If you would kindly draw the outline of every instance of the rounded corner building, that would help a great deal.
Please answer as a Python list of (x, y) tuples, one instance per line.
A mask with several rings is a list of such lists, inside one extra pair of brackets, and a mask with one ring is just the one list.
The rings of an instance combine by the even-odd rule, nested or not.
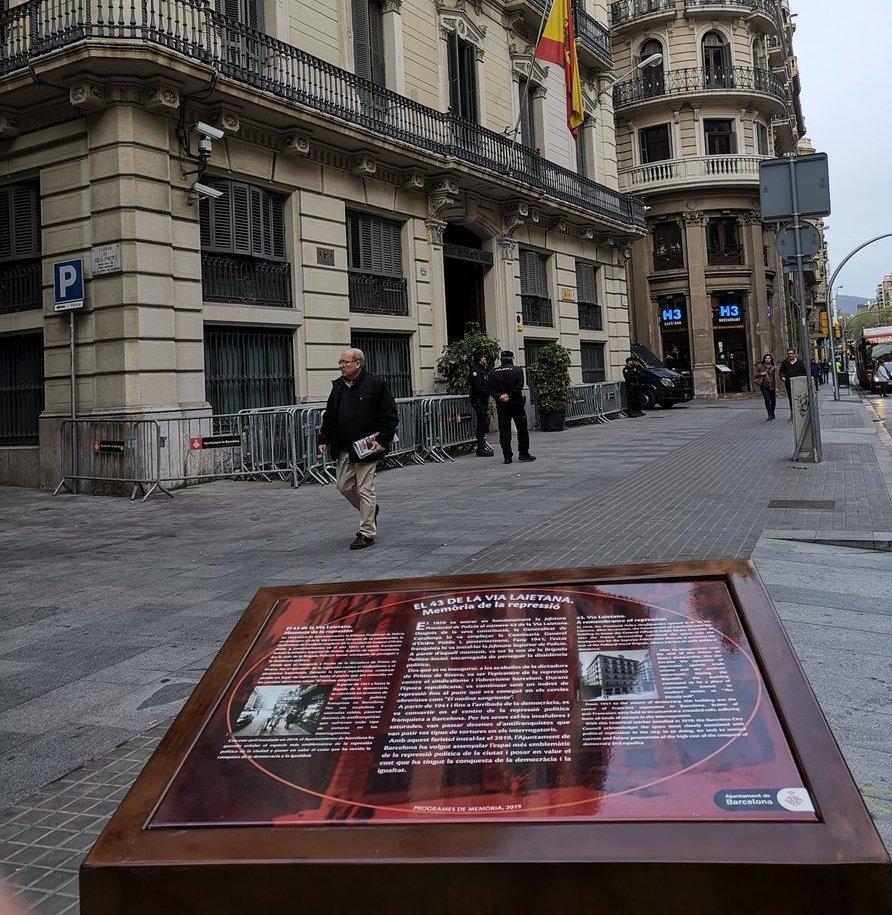
[(713, 397), (722, 392), (752, 391), (753, 368), (767, 351), (781, 359), (787, 336), (788, 297), (775, 248), (775, 228), (762, 225), (759, 210), (759, 160), (797, 152), (804, 129), (797, 62), (792, 50), (793, 21), (787, 0), (621, 0), (612, 4), (612, 32), (615, 60), (614, 100), (620, 189), (645, 199), (648, 235), (633, 242), (629, 273), (633, 339), (661, 356), (670, 366), (692, 374), (696, 396)]

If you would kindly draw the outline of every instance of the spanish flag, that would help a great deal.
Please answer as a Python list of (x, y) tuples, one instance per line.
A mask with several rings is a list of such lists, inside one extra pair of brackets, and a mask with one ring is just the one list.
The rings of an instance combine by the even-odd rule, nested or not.
[(583, 122), (585, 114), (579, 74), (572, 0), (552, 0), (552, 5), (541, 37), (535, 50), (534, 59), (551, 62), (563, 68), (565, 75), (567, 118), (569, 129), (575, 139), (579, 127)]

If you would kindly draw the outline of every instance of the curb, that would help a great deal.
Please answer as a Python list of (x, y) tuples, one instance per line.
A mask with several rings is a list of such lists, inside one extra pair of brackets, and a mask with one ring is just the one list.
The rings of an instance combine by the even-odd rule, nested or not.
[(882, 532), (860, 531), (853, 532), (839, 531), (826, 531), (804, 530), (798, 531), (765, 529), (760, 537), (773, 539), (836, 546), (873, 551), (892, 552), (892, 532)]

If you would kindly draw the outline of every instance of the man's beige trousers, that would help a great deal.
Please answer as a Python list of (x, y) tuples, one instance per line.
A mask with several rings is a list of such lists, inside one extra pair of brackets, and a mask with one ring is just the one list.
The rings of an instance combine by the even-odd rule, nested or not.
[(336, 475), (338, 491), (360, 512), (361, 517), (360, 534), (373, 539), (376, 535), (376, 525), (375, 520), (376, 498), (374, 482), (378, 462), (352, 462), (346, 452), (342, 452), (338, 458)]

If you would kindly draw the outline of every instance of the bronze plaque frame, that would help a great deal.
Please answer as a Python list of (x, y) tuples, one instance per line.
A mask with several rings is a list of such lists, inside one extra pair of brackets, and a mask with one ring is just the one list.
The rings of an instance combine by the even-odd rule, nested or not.
[[(606, 904), (671, 913), (842, 911), (853, 913), (892, 910), (892, 872), (889, 859), (768, 595), (749, 561), (725, 561), (355, 582), (260, 589), (80, 869), (82, 915), (140, 914), (158, 911), (236, 913), (262, 908), (270, 912), (352, 912), (361, 907), (391, 915), (415, 913), (587, 913)], [(819, 815), (818, 822), (581, 822), (405, 823), (333, 825), (144, 828), (279, 599), (297, 596), (591, 583), (692, 581), (707, 578), (725, 580), (776, 712)]]

